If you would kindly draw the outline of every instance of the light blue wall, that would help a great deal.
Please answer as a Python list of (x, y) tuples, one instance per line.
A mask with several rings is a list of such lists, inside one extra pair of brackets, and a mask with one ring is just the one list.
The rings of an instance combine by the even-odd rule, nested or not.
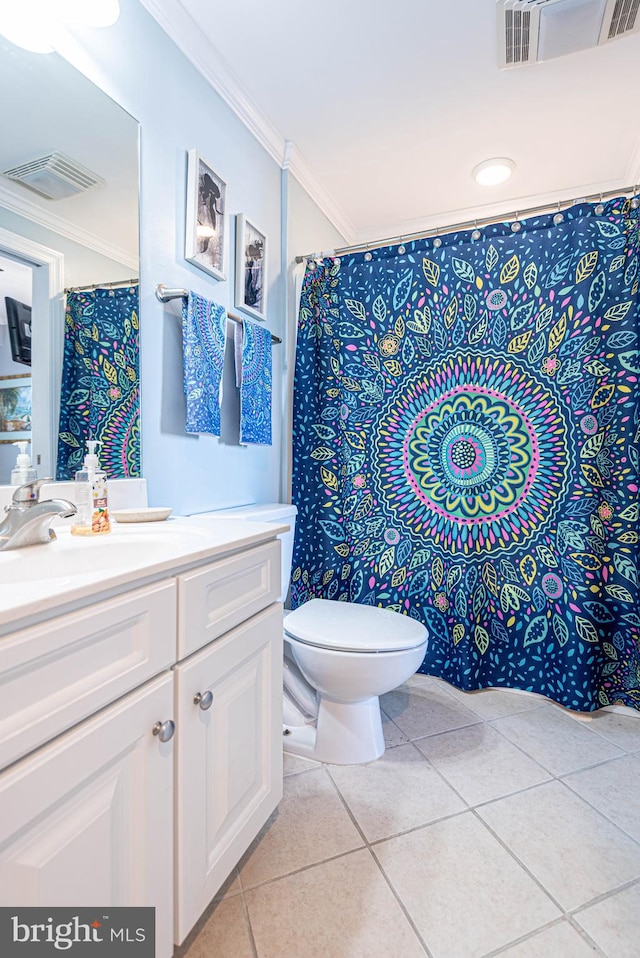
[[(121, 18), (114, 27), (103, 31), (77, 30), (78, 49), (64, 51), (64, 55), (141, 122), (141, 372), (143, 471), (148, 483), (150, 505), (171, 505), (177, 513), (187, 513), (257, 501), (277, 501), (287, 483), (283, 477), (283, 433), (288, 430), (286, 344), (274, 347), (274, 388), (273, 447), (239, 447), (231, 436), (232, 408), (225, 417), (222, 438), (187, 436), (184, 431), (185, 410), (182, 386), (182, 357), (179, 302), (163, 306), (154, 297), (156, 283), (193, 289), (233, 310), (234, 214), (244, 212), (266, 231), (268, 238), (267, 326), (286, 341), (286, 274), (281, 271), (281, 169), (136, 0), (121, 0)], [(187, 151), (195, 147), (227, 183), (229, 280), (217, 282), (184, 260), (186, 168)], [(296, 243), (309, 243), (319, 214), (303, 191), (294, 188), (292, 221)], [(226, 394), (234, 399), (231, 382)]]

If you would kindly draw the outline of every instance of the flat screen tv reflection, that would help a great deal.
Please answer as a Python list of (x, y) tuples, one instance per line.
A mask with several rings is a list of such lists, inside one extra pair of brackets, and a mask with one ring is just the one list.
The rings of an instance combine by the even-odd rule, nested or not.
[(11, 297), (6, 296), (5, 300), (12, 358), (14, 362), (31, 366), (31, 307)]

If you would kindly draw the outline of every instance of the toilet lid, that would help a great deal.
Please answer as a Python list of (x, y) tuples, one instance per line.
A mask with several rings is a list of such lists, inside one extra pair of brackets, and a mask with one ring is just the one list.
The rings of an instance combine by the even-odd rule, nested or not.
[(387, 652), (414, 649), (426, 640), (426, 628), (413, 619), (391, 610), (332, 600), (312, 599), (286, 616), (284, 626), (286, 634), (303, 643), (337, 651), (370, 652)]

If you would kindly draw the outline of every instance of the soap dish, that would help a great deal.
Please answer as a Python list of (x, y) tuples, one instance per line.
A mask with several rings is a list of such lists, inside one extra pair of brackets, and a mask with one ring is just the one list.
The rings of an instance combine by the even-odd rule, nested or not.
[(173, 512), (172, 508), (164, 507), (148, 507), (150, 508), (129, 509), (117, 510), (110, 513), (111, 517), (118, 522), (130, 523), (160, 521), (165, 520)]

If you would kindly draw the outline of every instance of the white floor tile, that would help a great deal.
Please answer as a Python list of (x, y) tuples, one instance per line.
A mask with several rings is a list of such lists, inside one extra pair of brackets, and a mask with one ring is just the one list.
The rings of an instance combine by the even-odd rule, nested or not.
[(375, 841), (465, 810), (464, 803), (411, 744), (389, 749), (381, 759), (367, 766), (328, 766), (330, 773), (368, 841)]
[(616, 746), (591, 730), (588, 724), (575, 721), (552, 706), (543, 707), (496, 720), (491, 724), (554, 775), (560, 775), (589, 766), (621, 754), (621, 750)]
[(448, 691), (463, 704), (485, 720), (491, 720), (541, 707), (548, 702), (542, 696), (505, 689), (488, 689), (466, 692), (449, 684)]
[(548, 780), (549, 774), (497, 731), (486, 724), (480, 724), (417, 740), (416, 745), (471, 806), (495, 799)]
[(302, 757), (285, 752), (283, 754), (283, 773), (285, 776), (315, 769), (321, 767), (320, 763)]
[(635, 885), (576, 914), (575, 919), (585, 930), (601, 949), (611, 958), (637, 958), (640, 953), (640, 885)]
[(375, 845), (373, 849), (434, 958), (478, 958), (560, 917), (559, 910), (470, 811), (461, 815)]
[(499, 958), (597, 958), (597, 952), (568, 921), (563, 921), (500, 953)]
[[(529, 706), (532, 699), (502, 690), (466, 694), (431, 676), (414, 675), (402, 687), (384, 698), (384, 727), (388, 750), (380, 761), (367, 766), (329, 767), (285, 753), (285, 798), (241, 863), (244, 894), (235, 869), (190, 945), (189, 958), (371, 958), (413, 958), (423, 954), (422, 946), (372, 858), (350, 816), (354, 815), (407, 906), (435, 958), (478, 958), (499, 953), (502, 958), (596, 958), (587, 937), (597, 942), (599, 958), (640, 958), (640, 882), (624, 892), (617, 891), (625, 882), (640, 880), (640, 845), (620, 829), (637, 834), (640, 754), (640, 720), (606, 712), (591, 713), (593, 721), (576, 722), (559, 708), (545, 704), (513, 712), (518, 699)], [(527, 867), (520, 866), (476, 815), (466, 811), (454, 789), (468, 802), (481, 804), (477, 811)], [(561, 914), (527, 870), (565, 907), (574, 909), (585, 938)], [(255, 953), (242, 902), (249, 901), (259, 934), (259, 949)], [(544, 782), (546, 771), (565, 776), (561, 782)]]
[(411, 681), (381, 697), (381, 703), (385, 712), (401, 730), (412, 740), (421, 737), (480, 722), (478, 715), (455, 700), (453, 696), (433, 681), (428, 683)]
[(388, 716), (382, 708), (381, 713), (384, 739), (386, 748), (391, 748), (408, 743), (409, 739)]
[[(640, 843), (640, 755), (628, 754), (599, 766), (566, 776), (564, 780), (569, 786), (603, 814)], [(640, 857), (640, 846), (637, 853)]]
[(182, 958), (253, 958), (253, 952), (241, 895), (221, 901), (217, 904), (191, 945)]
[(629, 715), (607, 712), (603, 710), (593, 713), (591, 729), (628, 752), (640, 751), (640, 712), (629, 710)]
[[(362, 850), (311, 868), (295, 875), (259, 887), (247, 893), (248, 910), (259, 958), (385, 958), (425, 958), (424, 949), (368, 850)], [(209, 957), (218, 958), (217, 952)]]
[(606, 819), (590, 807), (560, 782), (550, 782), (521, 793), (502, 799), (478, 809), (478, 813), (558, 902), (566, 909), (575, 908), (640, 876), (640, 856), (638, 847)]
[(244, 889), (362, 846), (362, 839), (354, 825), (325, 769), (321, 767), (303, 774), (288, 776), (284, 782), (284, 796), (278, 808), (240, 863), (241, 882)]

